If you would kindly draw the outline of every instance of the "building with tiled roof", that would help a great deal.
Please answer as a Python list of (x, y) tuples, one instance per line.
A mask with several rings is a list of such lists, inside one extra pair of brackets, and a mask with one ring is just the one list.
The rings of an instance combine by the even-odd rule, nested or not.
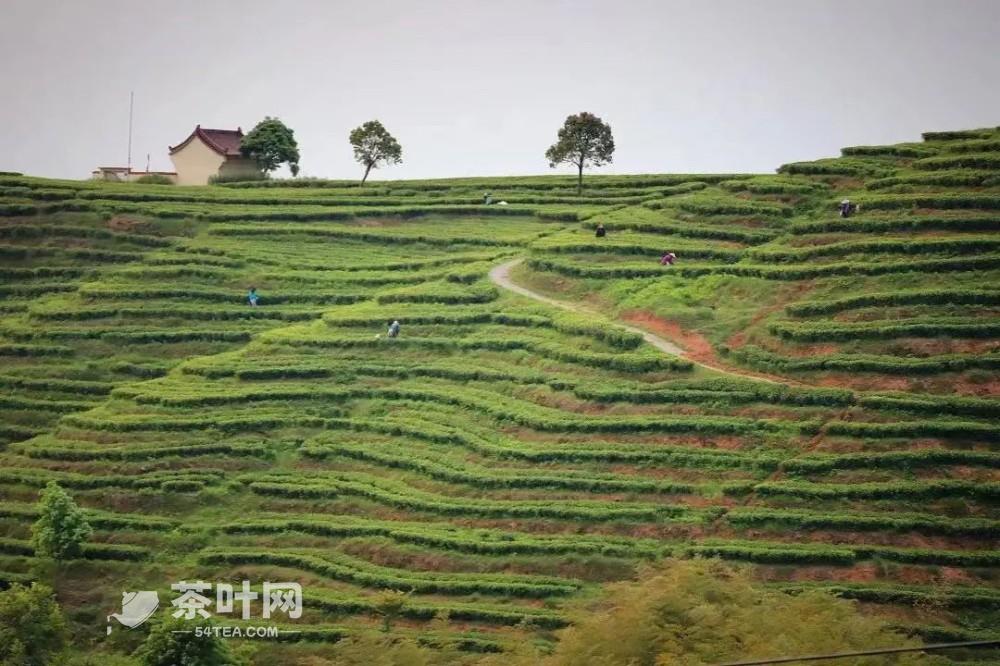
[(253, 177), (259, 173), (258, 166), (254, 161), (243, 156), (240, 150), (243, 134), (241, 129), (232, 130), (203, 128), (199, 124), (183, 142), (169, 148), (169, 153), (177, 174), (176, 182), (180, 185), (206, 185), (213, 176), (218, 176), (238, 178), (242, 176)]

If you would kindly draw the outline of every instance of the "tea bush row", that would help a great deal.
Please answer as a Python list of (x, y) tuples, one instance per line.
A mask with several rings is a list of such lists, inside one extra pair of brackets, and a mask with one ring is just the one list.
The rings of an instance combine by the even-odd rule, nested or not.
[(805, 323), (781, 322), (769, 325), (768, 330), (774, 335), (786, 340), (802, 342), (841, 341), (872, 339), (889, 339), (905, 337), (993, 338), (1000, 335), (1000, 322), (962, 318), (938, 319), (916, 320), (888, 323), (884, 320), (846, 323), (834, 322)]
[(540, 577), (535, 581), (527, 577), (503, 577), (469, 574), (445, 574), (395, 570), (335, 554), (330, 554), (323, 558), (303, 554), (275, 551), (213, 550), (199, 554), (199, 563), (206, 564), (239, 565), (270, 565), (300, 569), (328, 578), (363, 586), (398, 590), (422, 594), (442, 594), (459, 595), (482, 594), (518, 597), (542, 598), (572, 594), (579, 588), (568, 580), (545, 579)]
[(228, 534), (281, 534), (289, 532), (299, 532), (315, 536), (335, 538), (380, 537), (399, 543), (456, 552), (496, 556), (525, 555), (565, 555), (572, 554), (630, 558), (634, 557), (653, 558), (663, 553), (663, 546), (657, 542), (602, 536), (573, 535), (569, 536), (533, 534), (469, 528), (451, 525), (433, 527), (426, 523), (380, 520), (350, 516), (335, 516), (320, 521), (299, 518), (263, 521), (243, 521), (223, 525), (221, 529)]
[(785, 311), (794, 316), (807, 316), (838, 313), (849, 310), (871, 307), (884, 307), (914, 305), (1000, 305), (1000, 290), (954, 289), (921, 289), (919, 290), (904, 290), (889, 292), (872, 292), (838, 299), (807, 301), (798, 302), (786, 307)]
[(440, 481), (492, 489), (539, 488), (600, 493), (605, 492), (653, 493), (664, 494), (704, 494), (720, 490), (731, 495), (747, 493), (750, 483), (729, 483), (707, 487), (697, 484), (617, 476), (598, 476), (567, 472), (542, 472), (520, 469), (511, 470), (489, 469), (469, 463), (461, 463), (411, 455), (395, 455), (378, 450), (370, 446), (332, 443), (321, 446), (307, 446), (299, 451), (305, 456), (318, 459), (345, 457), (381, 466), (416, 472)]
[(949, 354), (918, 358), (863, 354), (832, 354), (809, 357), (793, 357), (781, 356), (752, 345), (748, 345), (737, 349), (722, 350), (730, 357), (757, 368), (782, 371), (824, 371), (869, 372), (889, 374), (912, 375), (947, 372), (958, 372), (971, 369), (994, 370), (1000, 368), (1000, 354)]
[(842, 256), (853, 254), (929, 254), (938, 256), (952, 254), (982, 253), (1000, 250), (1000, 239), (985, 236), (939, 239), (916, 239), (847, 241), (797, 248), (777, 248), (765, 247), (751, 248), (746, 255), (756, 260), (771, 261), (789, 261), (804, 262), (817, 257)]

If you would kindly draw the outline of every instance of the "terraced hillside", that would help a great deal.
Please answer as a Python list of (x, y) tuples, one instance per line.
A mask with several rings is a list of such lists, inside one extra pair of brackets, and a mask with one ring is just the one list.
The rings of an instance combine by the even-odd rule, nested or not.
[[(845, 149), (843, 158), (785, 165), (778, 175), (592, 177), (582, 198), (563, 177), (374, 183), (299, 181), (198, 188), (121, 185), (0, 176), (0, 386), (0, 530), (0, 580), (20, 582), (39, 575), (28, 539), (38, 488), (56, 479), (86, 507), (96, 532), (82, 560), (58, 574), (59, 595), (86, 649), (126, 653), (139, 639), (134, 632), (104, 637), (104, 616), (118, 608), (122, 589), (166, 589), (174, 580), (299, 580), (307, 596), (298, 642), (282, 659), (322, 653), (341, 636), (377, 630), (378, 593), (389, 588), (411, 593), (397, 630), (431, 645), (454, 644), (470, 654), (553, 640), (570, 603), (597, 595), (602, 583), (631, 577), (638, 564), (667, 556), (715, 556), (752, 564), (763, 582), (789, 589), (828, 587), (930, 640), (976, 638), (992, 631), (1000, 617), (998, 328), (1000, 287), (1000, 131), (933, 133), (922, 143)], [(556, 307), (491, 283), (490, 269), (523, 258), (510, 274), (515, 283), (573, 308)], [(663, 353), (621, 322), (667, 337), (688, 351), (684, 359)], [(858, 215), (840, 219), (835, 206), (845, 196), (862, 204)], [(251, 284), (262, 294), (259, 308), (246, 305), (244, 295)], [(403, 323), (400, 339), (383, 336), (393, 318)], [(668, 249), (680, 257), (673, 267), (657, 262)], [(483, 190), (509, 205), (481, 205)], [(267, 664), (275, 647), (261, 644), (258, 660)]]

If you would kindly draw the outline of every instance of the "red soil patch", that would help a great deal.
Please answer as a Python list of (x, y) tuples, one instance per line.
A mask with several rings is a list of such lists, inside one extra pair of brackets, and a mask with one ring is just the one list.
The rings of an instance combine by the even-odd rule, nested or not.
[(644, 310), (631, 310), (621, 313), (620, 318), (624, 321), (654, 333), (676, 344), (685, 350), (685, 358), (705, 366), (727, 373), (753, 378), (765, 379), (785, 383), (798, 383), (786, 378), (748, 370), (730, 365), (720, 359), (709, 341), (702, 335), (696, 332), (684, 329), (676, 322), (664, 319)]
[(145, 221), (122, 215), (116, 215), (108, 220), (106, 224), (108, 228), (117, 231), (135, 231), (144, 229), (149, 227), (149, 223)]
[(974, 382), (964, 378), (957, 380), (954, 384), (954, 389), (957, 394), (984, 397), (993, 397), (1000, 396), (1000, 377), (983, 382), (978, 381)]
[(845, 388), (859, 390), (875, 390), (908, 391), (910, 387), (910, 380), (902, 377), (870, 376), (860, 376), (842, 373), (834, 373), (815, 380), (816, 385), (838, 388)]
[(743, 330), (731, 336), (726, 343), (730, 348), (737, 348), (741, 347), (745, 344), (746, 332), (754, 327), (767, 316), (783, 308), (792, 300), (798, 300), (799, 297), (810, 291), (814, 288), (814, 281), (809, 280), (796, 283), (792, 288), (784, 292), (779, 293), (777, 301), (771, 305), (760, 310), (753, 316), (748, 324)]
[(918, 356), (929, 356), (942, 354), (963, 353), (986, 353), (996, 351), (1000, 346), (1000, 341), (994, 340), (948, 339), (934, 339), (907, 338), (897, 341), (897, 347)]

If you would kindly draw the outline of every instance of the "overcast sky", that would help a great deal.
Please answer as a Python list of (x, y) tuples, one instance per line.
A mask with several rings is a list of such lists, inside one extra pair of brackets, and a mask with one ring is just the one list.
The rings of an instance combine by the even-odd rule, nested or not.
[(94, 166), (126, 164), (129, 90), (135, 90), (133, 165), (143, 169), (149, 152), (153, 169), (172, 169), (166, 148), (183, 140), (195, 126), (248, 129), (266, 115), (278, 116), (294, 129), (301, 148), (303, 175), (339, 178), (361, 177), (346, 138), (351, 128), (375, 117), (402, 143), (404, 164), (372, 174), (377, 179), (551, 173), (543, 155), (566, 115), (587, 109), (611, 123), (617, 146), (614, 163), (598, 173), (770, 171), (783, 162), (835, 155), (841, 146), (919, 140), (920, 131), (1000, 125), (1000, 0), (453, 0), (342, 0), (109, 2), (90, 0), (0, 0), (0, 169), (47, 176), (86, 177)]

